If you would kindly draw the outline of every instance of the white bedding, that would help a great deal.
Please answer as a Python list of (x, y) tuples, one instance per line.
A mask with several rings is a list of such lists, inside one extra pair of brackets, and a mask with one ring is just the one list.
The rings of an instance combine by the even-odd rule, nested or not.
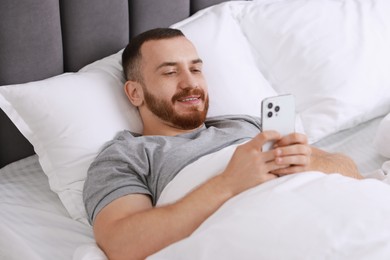
[(378, 117), (376, 118), (361, 124), (356, 127), (342, 131), (325, 138), (318, 142), (313, 144), (313, 145), (321, 148), (327, 151), (344, 153), (352, 158), (356, 163), (360, 171), (364, 176), (368, 176), (374, 171), (381, 167), (382, 164), (389, 159), (379, 153), (374, 141), (377, 135), (377, 131), (379, 126), (384, 117)]
[(390, 159), (390, 113), (382, 119), (378, 127), (378, 129), (374, 140), (374, 144), (379, 153), (384, 156)]
[(50, 190), (47, 178), (43, 172), (39, 164), (36, 156), (32, 156), (4, 167), (0, 171), (0, 259), (9, 260), (19, 260), (23, 259), (34, 260), (46, 260), (51, 259), (62, 260), (67, 260), (72, 259), (74, 252), (80, 245), (87, 244), (94, 244), (93, 236), (91, 227), (74, 220), (70, 218), (67, 212), (56, 194)]
[[(362, 124), (360, 126), (349, 129), (330, 136), (313, 145), (315, 145), (327, 151), (330, 151), (343, 153), (351, 157), (356, 163), (360, 171), (364, 177), (377, 179), (390, 185), (390, 151), (389, 147), (390, 132), (388, 130), (390, 123), (390, 116), (388, 115), (385, 117), (378, 117)], [(385, 153), (387, 149), (388, 154)]]
[[(377, 180), (369, 179), (360, 181), (337, 174), (329, 175), (317, 172), (307, 172), (284, 177), (271, 181), (240, 194), (227, 202), (215, 213), (209, 218), (190, 236), (162, 250), (148, 259), (183, 259), (216, 259), (390, 259), (390, 186)], [(192, 172), (188, 169), (186, 178), (175, 178), (170, 184), (161, 203), (168, 203), (183, 195), (177, 193), (178, 188), (194, 181), (198, 177), (193, 173), (199, 173), (195, 164)]]
[[(301, 173), (277, 179), (254, 188), (237, 196), (226, 203), (190, 236), (162, 250), (148, 259), (181, 259), (184, 254), (187, 259), (384, 259), (390, 259), (390, 181), (380, 174), (389, 172), (390, 166), (384, 157), (378, 155), (373, 143), (377, 127), (382, 118), (378, 118), (364, 124), (357, 128), (342, 132), (323, 140), (315, 145), (335, 151), (342, 151), (357, 160), (360, 169), (365, 169), (364, 175), (368, 177), (366, 180), (360, 181), (336, 174), (328, 175), (317, 172)], [(206, 179), (215, 174), (214, 170), (208, 171), (203, 165), (208, 158), (202, 158), (182, 171), (166, 188), (160, 197), (159, 204), (169, 203), (183, 196), (197, 184), (199, 179)], [(230, 147), (216, 155), (211, 155), (214, 167), (219, 164), (223, 168), (223, 155), (228, 156)], [(381, 180), (376, 180), (369, 177), (375, 177)], [(204, 173), (200, 177), (199, 172)]]
[[(4, 167), (0, 171), (0, 234), (0, 259), (31, 259), (35, 260), (58, 259), (90, 260), (102, 260), (106, 257), (97, 247), (94, 241), (91, 227), (71, 219), (55, 193), (50, 190), (46, 176), (40, 167), (36, 155)], [(355, 159), (361, 170), (368, 173), (380, 168), (386, 158), (379, 155), (376, 151), (372, 141), (381, 119), (381, 117), (361, 125), (356, 128), (342, 132), (325, 139), (315, 145), (334, 151), (340, 151), (350, 155)], [(310, 181), (320, 180), (320, 176), (313, 174), (307, 179), (284, 179), (281, 185), (287, 188), (296, 187)], [(373, 187), (373, 195), (382, 192), (383, 186), (376, 183), (366, 182)], [(230, 150), (225, 150), (218, 154), (212, 155), (214, 159), (225, 156), (229, 156)], [(189, 239), (179, 243), (181, 249), (189, 245)], [(340, 178), (335, 178), (328, 183), (332, 183), (328, 188), (335, 187), (332, 181), (337, 182)], [(299, 217), (299, 215), (289, 215), (286, 220)], [(222, 166), (213, 163), (214, 171)], [(265, 187), (271, 188), (277, 184), (276, 182)], [(194, 239), (201, 238), (198, 231)], [(158, 256), (169, 253), (163, 251)], [(240, 200), (233, 200), (232, 203), (238, 203)], [(242, 210), (235, 212), (240, 215)], [(195, 183), (190, 183), (189, 189)], [(283, 234), (288, 234), (287, 228)], [(305, 205), (296, 203), (301, 207)], [(365, 185), (360, 189), (366, 189)], [(286, 213), (283, 209), (283, 217)], [(381, 186), (381, 190), (376, 189)], [(251, 203), (250, 198), (247, 203)], [(285, 205), (288, 210), (289, 205)], [(214, 221), (214, 217), (209, 221)], [(179, 246), (175, 246), (178, 251)]]

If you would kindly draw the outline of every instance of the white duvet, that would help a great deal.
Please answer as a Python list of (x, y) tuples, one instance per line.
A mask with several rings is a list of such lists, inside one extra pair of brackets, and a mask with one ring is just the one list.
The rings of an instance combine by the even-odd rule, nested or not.
[[(380, 181), (372, 179), (357, 180), (336, 174), (329, 175), (318, 172), (305, 172), (276, 179), (249, 190), (235, 197), (227, 202), (198, 228), (191, 236), (172, 245), (149, 257), (149, 259), (268, 259), (390, 259), (390, 186)], [(199, 184), (222, 170), (236, 148), (232, 146), (204, 157), (184, 168), (179, 174), (164, 190), (159, 200), (158, 205), (174, 202)], [(78, 250), (75, 259), (103, 259), (105, 256), (99, 256), (92, 251), (100, 252), (90, 245)]]
[[(390, 186), (374, 179), (357, 180), (336, 174), (327, 175), (319, 172), (306, 172), (276, 179), (240, 194), (226, 203), (197, 229), (191, 236), (170, 246), (154, 255), (149, 259), (339, 259), (390, 259)], [(224, 165), (223, 159), (231, 153), (233, 148), (228, 148), (219, 153), (205, 157), (186, 168), (165, 189), (160, 199), (159, 204), (169, 203), (184, 195), (192, 184), (197, 185), (200, 173), (201, 179), (214, 174), (206, 169), (205, 162), (212, 160), (213, 165)]]

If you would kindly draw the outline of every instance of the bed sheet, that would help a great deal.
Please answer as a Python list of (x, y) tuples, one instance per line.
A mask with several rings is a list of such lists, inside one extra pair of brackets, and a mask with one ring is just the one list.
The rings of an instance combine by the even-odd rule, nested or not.
[(382, 164), (389, 159), (379, 154), (379, 153), (374, 144), (374, 140), (376, 135), (379, 124), (384, 117), (377, 117), (377, 118), (370, 120), (355, 127), (337, 133), (327, 137), (313, 144), (315, 146), (327, 151), (343, 153), (351, 157), (356, 163), (360, 172), (361, 172), (363, 176), (369, 176), (374, 171), (381, 168)]
[[(91, 227), (71, 219), (56, 194), (49, 189), (48, 181), (38, 162), (37, 156), (32, 156), (11, 164), (0, 170), (0, 228), (0, 259), (30, 259), (34, 260), (51, 259), (65, 259), (84, 260), (91, 259), (98, 260), (106, 258), (95, 244)], [(352, 157), (357, 163), (360, 170), (365, 174), (378, 169), (386, 159), (378, 154), (372, 142), (379, 124), (382, 118), (377, 118), (351, 129), (338, 133), (320, 141), (314, 145), (328, 150), (342, 152)]]
[(40, 167), (37, 156), (32, 156), (10, 164), (0, 170), (0, 259), (14, 260), (26, 259), (33, 260), (62, 259), (71, 260), (75, 251), (81, 244), (94, 244), (93, 236), (91, 227), (71, 219), (55, 193), (50, 190), (47, 178)]

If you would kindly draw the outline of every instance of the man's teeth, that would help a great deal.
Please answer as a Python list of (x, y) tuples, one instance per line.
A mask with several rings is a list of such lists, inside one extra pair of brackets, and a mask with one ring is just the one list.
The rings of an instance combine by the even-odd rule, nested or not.
[(187, 98), (180, 101), (184, 102), (193, 101), (199, 99), (197, 98), (191, 97), (193, 98)]

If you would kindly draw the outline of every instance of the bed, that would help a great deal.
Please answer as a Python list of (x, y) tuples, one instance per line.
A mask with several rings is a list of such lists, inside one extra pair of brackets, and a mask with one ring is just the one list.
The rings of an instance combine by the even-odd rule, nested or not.
[[(61, 1), (3, 0), (0, 6), (0, 259), (96, 259), (107, 259), (97, 246), (81, 200), (87, 168), (104, 143), (113, 138), (118, 131), (127, 129), (140, 133), (142, 126), (137, 110), (128, 103), (122, 89), (124, 80), (120, 63), (121, 52), (132, 37), (150, 28), (170, 26), (181, 29), (197, 48), (205, 64), (204, 72), (208, 83), (211, 100), (209, 115), (240, 114), (260, 115), (260, 99), (289, 92), (295, 96), (297, 108), (296, 130), (305, 133), (313, 145), (329, 151), (345, 153), (354, 159), (365, 180), (359, 181), (343, 177), (336, 173), (330, 176), (317, 172), (288, 176), (249, 191), (228, 202), (189, 237), (153, 255), (150, 259), (388, 259), (390, 255), (390, 167), (390, 116), (390, 48), (390, 3), (386, 0), (319, 0), (189, 1), (177, 0), (153, 1), (149, 0), (129, 1), (71, 0)], [(234, 149), (230, 148), (207, 156), (185, 168), (165, 190), (159, 204), (169, 203), (182, 196), (197, 184), (221, 170)], [(204, 173), (199, 179), (190, 174), (199, 169)]]

